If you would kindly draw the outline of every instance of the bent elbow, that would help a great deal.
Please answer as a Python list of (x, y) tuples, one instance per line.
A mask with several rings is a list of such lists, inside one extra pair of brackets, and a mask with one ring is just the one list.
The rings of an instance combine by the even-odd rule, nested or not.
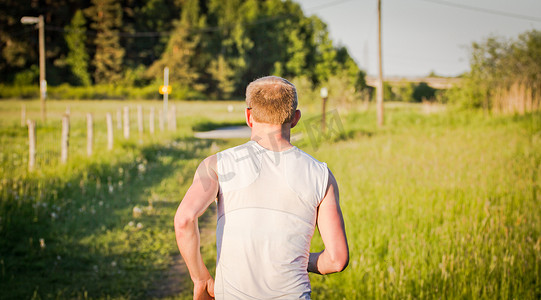
[(180, 233), (185, 231), (189, 228), (194, 224), (196, 219), (195, 216), (190, 216), (185, 214), (181, 214), (177, 213), (174, 218), (174, 227), (176, 232)]
[(330, 273), (343, 272), (341, 271), (345, 270), (349, 263), (349, 255), (345, 255), (336, 259), (332, 262), (332, 269)]
[(346, 269), (349, 263), (349, 254), (350, 253), (346, 252), (341, 254), (334, 257), (331, 261), (328, 272), (326, 272), (327, 274), (341, 272)]
[(344, 271), (347, 267), (349, 263), (349, 255), (346, 255), (346, 257), (340, 261), (337, 265), (337, 269), (336, 272), (340, 272)]

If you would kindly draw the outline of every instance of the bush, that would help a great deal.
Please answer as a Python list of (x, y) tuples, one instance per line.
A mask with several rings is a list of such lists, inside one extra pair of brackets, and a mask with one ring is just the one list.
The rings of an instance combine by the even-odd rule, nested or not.
[(14, 99), (12, 98), (24, 99), (39, 98), (39, 88), (37, 84), (32, 86), (28, 85), (16, 86), (11, 86), (0, 84), (0, 99)]
[(464, 78), (462, 89), (452, 89), (447, 92), (445, 97), (462, 107), (481, 108), (498, 112), (523, 114), (527, 112), (540, 110), (541, 106), (541, 31), (533, 30), (520, 35), (516, 40), (505, 40), (495, 37), (491, 37), (480, 43), (473, 43), (471, 53), (470, 64), (471, 70)]
[(36, 65), (32, 65), (31, 67), (16, 74), (15, 73), (14, 81), (14, 85), (19, 86), (26, 86), (31, 85), (38, 82), (39, 80), (39, 69)]
[(361, 101), (361, 93), (357, 92), (355, 86), (356, 82), (353, 82), (343, 71), (337, 75), (333, 75), (329, 78), (327, 82), (321, 85), (327, 87), (329, 91), (329, 99), (335, 103), (346, 104), (350, 104), (357, 101)]
[(292, 79), (291, 81), (296, 87), (300, 105), (306, 104), (310, 104), (320, 100), (319, 91), (316, 91), (310, 79), (305, 76), (297, 77)]
[[(96, 100), (113, 99), (122, 100), (126, 99), (137, 100), (141, 99), (146, 100), (161, 99), (162, 95), (158, 91), (160, 84), (156, 83), (141, 87), (135, 87), (127, 85), (105, 85), (83, 86), (72, 86), (68, 84), (62, 84), (58, 86), (49, 86), (47, 92), (47, 97), (50, 99), (64, 100), (68, 99), (73, 100)], [(39, 98), (39, 88), (37, 84), (34, 85), (26, 85), (16, 86), (0, 85), (0, 99), (21, 98), (26, 99), (35, 98)], [(186, 87), (173, 85), (172, 92), (169, 99), (182, 100), (189, 100), (204, 99), (208, 98), (204, 94), (192, 90)]]
[(415, 101), (416, 102), (421, 102), (427, 100), (432, 100), (435, 98), (436, 90), (428, 85), (428, 84), (424, 82), (420, 82), (414, 89), (413, 92), (412, 97)]

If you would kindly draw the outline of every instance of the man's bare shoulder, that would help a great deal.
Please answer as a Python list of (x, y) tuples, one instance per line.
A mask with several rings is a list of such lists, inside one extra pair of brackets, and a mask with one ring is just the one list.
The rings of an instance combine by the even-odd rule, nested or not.
[(208, 177), (217, 178), (217, 156), (218, 155), (214, 154), (213, 155), (206, 157), (199, 165), (196, 171), (196, 175), (199, 175), (199, 177)]

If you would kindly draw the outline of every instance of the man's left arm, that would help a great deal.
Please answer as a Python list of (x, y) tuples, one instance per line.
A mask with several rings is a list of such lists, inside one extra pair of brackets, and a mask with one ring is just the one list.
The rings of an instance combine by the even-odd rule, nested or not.
[(198, 224), (198, 219), (216, 198), (218, 191), (218, 178), (216, 170), (217, 159), (215, 154), (204, 160), (198, 167), (192, 184), (186, 193), (177, 210), (174, 220), (174, 224), (177, 244), (181, 254), (184, 259), (189, 271), (191, 278), (194, 283), (194, 299), (205, 299), (205, 295), (214, 297), (214, 282), (207, 268), (204, 264), (200, 251), (200, 238)]
[(315, 253), (310, 253), (307, 271), (320, 274), (326, 274), (343, 271), (347, 267), (349, 260), (349, 251), (342, 212), (339, 203), (339, 196), (338, 185), (334, 176), (329, 169), (329, 179), (326, 194), (318, 207), (317, 224), (319, 231), (325, 247), (323, 251)]

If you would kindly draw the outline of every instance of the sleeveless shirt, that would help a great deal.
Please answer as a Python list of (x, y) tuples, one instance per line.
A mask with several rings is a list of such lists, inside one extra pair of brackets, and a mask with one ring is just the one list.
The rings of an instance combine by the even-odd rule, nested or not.
[(217, 260), (215, 284), (215, 299), (310, 299), (311, 288), (307, 269), (311, 239), (316, 225), (317, 209), (326, 192), (329, 172), (326, 164), (318, 161), (297, 147), (293, 147), (281, 152), (274, 152), (263, 147), (253, 140), (242, 145), (217, 153), (217, 169), (219, 184), (219, 190), (217, 204)]

